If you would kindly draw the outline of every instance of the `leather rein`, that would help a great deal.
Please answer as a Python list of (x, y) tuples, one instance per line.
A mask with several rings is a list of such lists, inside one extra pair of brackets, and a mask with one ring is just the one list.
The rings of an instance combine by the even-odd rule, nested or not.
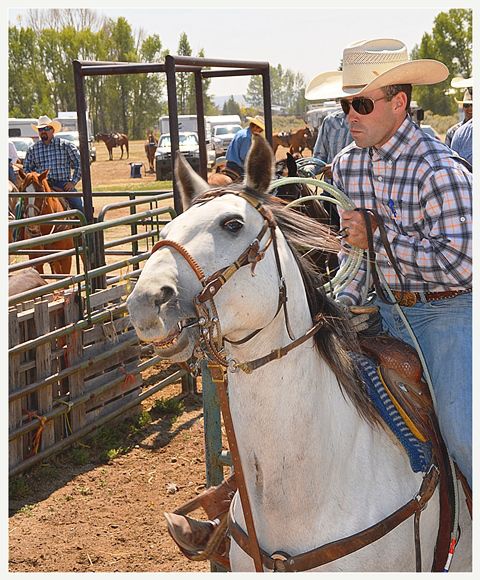
[[(193, 271), (202, 285), (202, 291), (192, 300), (198, 318), (179, 321), (178, 330), (198, 325), (201, 329), (201, 343), (195, 354), (208, 358), (212, 379), (218, 390), (225, 429), (234, 467), (247, 533), (236, 522), (233, 515), (233, 501), (228, 516), (229, 532), (238, 545), (252, 558), (257, 572), (263, 572), (265, 568), (275, 571), (306, 571), (343, 557), (374, 542), (388, 533), (414, 514), (414, 529), (417, 572), (422, 570), (419, 528), (419, 517), (435, 490), (439, 479), (437, 467), (432, 464), (423, 479), (418, 493), (406, 504), (376, 524), (351, 536), (329, 543), (304, 553), (292, 556), (280, 551), (269, 554), (260, 548), (257, 537), (228, 400), (228, 371), (235, 372), (239, 370), (250, 373), (271, 361), (279, 359), (295, 348), (315, 335), (325, 322), (321, 316), (316, 317), (314, 324), (306, 333), (297, 339), (293, 339), (289, 325), (287, 307), (287, 291), (281, 267), (275, 230), (277, 225), (273, 213), (252, 195), (247, 187), (245, 191), (224, 189), (211, 192), (211, 197), (203, 196), (197, 203), (206, 202), (221, 195), (233, 194), (243, 198), (263, 216), (264, 224), (255, 239), (232, 264), (206, 277), (202, 268), (183, 245), (171, 240), (161, 240), (153, 246), (151, 254), (163, 247), (169, 247), (179, 252)], [(213, 298), (226, 283), (242, 266), (251, 265), (252, 277), (257, 263), (263, 259), (269, 246), (273, 246), (277, 270), (280, 282), (278, 304), (274, 319), (283, 308), (285, 316), (285, 325), (292, 342), (257, 359), (240, 363), (232, 359), (227, 359), (224, 354), (224, 340), (233, 344), (243, 344), (258, 334), (264, 327), (254, 331), (239, 341), (230, 341), (223, 337), (216, 307)], [(271, 235), (261, 249), (260, 244), (268, 230)], [(205, 305), (210, 302), (210, 309)]]

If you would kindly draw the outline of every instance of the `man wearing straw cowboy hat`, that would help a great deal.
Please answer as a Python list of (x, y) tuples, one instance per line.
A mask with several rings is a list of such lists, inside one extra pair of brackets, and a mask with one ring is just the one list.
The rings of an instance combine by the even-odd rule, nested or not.
[(457, 129), (470, 120), (473, 116), (473, 78), (464, 79), (460, 77), (455, 77), (451, 82), (451, 88), (465, 88), (463, 99), (462, 101), (455, 101), (460, 105), (462, 105), (464, 115), (463, 120), (450, 127), (447, 132), (445, 138), (445, 145), (451, 146), (452, 139)]
[[(365, 249), (369, 247), (367, 226), (371, 233), (376, 266), (385, 279), (414, 333), (425, 358), (433, 386), (441, 430), (450, 454), (471, 484), (472, 374), (471, 295), (472, 283), (471, 229), (472, 175), (461, 159), (445, 145), (424, 133), (411, 119), (408, 112), (413, 84), (426, 85), (442, 82), (448, 77), (448, 69), (443, 63), (433, 60), (409, 60), (405, 44), (395, 39), (377, 39), (353, 43), (343, 52), (343, 70), (320, 74), (314, 81), (326, 91), (342, 91), (341, 106), (346, 115), (354, 142), (339, 153), (332, 163), (333, 183), (353, 200), (357, 207), (374, 210), (369, 227), (361, 211), (342, 211), (343, 243)], [(383, 330), (413, 345), (411, 338), (395, 305), (381, 300), (378, 294), (375, 301), (381, 315)], [(366, 283), (366, 260), (348, 287), (340, 292), (338, 299), (346, 305), (357, 305)]]
[[(464, 121), (452, 127), (446, 135), (451, 137), (450, 147), (462, 157), (472, 165), (473, 160), (472, 152), (473, 130), (473, 89), (471, 88), (465, 90), (462, 103), (464, 114)], [(466, 80), (471, 82), (471, 78)], [(447, 145), (447, 136), (445, 141)]]
[[(57, 137), (53, 134), (61, 130), (61, 123), (44, 115), (39, 118), (36, 125), (32, 124), (32, 128), (39, 133), (39, 140), (28, 149), (24, 162), (24, 171), (27, 173), (33, 171), (40, 172), (49, 169), (48, 180), (51, 187), (57, 190), (68, 192), (76, 192), (75, 186), (81, 178), (80, 154), (77, 147), (69, 141)], [(83, 211), (83, 204), (81, 198), (76, 197), (68, 197), (68, 202), (71, 207)]]
[(226, 153), (226, 169), (230, 170), (239, 177), (243, 177), (244, 171), (244, 163), (252, 141), (252, 134), (261, 134), (265, 129), (265, 125), (263, 117), (257, 115), (254, 117), (245, 117), (249, 123), (248, 127), (237, 132), (234, 137), (229, 146)]

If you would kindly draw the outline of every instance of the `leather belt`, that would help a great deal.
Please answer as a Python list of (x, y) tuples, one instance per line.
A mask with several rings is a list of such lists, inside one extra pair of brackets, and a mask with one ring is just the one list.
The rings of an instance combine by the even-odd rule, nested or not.
[(410, 292), (406, 291), (402, 293), (401, 291), (391, 291), (400, 306), (410, 307), (414, 305), (418, 302), (428, 302), (450, 298), (464, 294), (471, 293), (472, 289), (467, 289), (465, 290), (456, 290), (440, 292), (427, 292), (422, 294), (417, 292)]

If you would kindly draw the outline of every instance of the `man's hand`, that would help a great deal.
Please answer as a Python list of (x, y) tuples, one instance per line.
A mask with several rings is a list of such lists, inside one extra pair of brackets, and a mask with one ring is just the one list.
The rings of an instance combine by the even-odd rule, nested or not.
[(72, 182), (70, 181), (66, 183), (64, 187), (64, 191), (69, 192), (73, 190), (75, 188), (75, 184)]
[[(360, 212), (353, 210), (343, 210), (341, 217), (341, 232), (343, 232), (343, 236), (350, 245), (363, 249), (368, 249), (368, 243), (367, 230), (364, 216)], [(370, 218), (372, 226), (372, 234), (378, 227), (376, 219), (374, 215), (370, 214)]]
[(365, 335), (378, 335), (382, 330), (381, 320), (378, 307), (368, 302), (366, 304), (359, 306), (352, 305), (351, 300), (346, 296), (340, 296), (337, 301), (343, 311), (350, 320), (354, 330), (357, 334), (361, 333)]
[(324, 178), (331, 179), (332, 179), (332, 165), (330, 164), (326, 164), (323, 169), (323, 174)]

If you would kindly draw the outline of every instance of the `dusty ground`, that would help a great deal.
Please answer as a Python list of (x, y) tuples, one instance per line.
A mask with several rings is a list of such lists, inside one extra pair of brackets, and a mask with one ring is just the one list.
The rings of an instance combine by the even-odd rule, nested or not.
[[(152, 408), (153, 398), (145, 400), (143, 408), (151, 413), (152, 420), (136, 434), (124, 438), (124, 445), (130, 447), (127, 452), (107, 462), (100, 455), (95, 443), (86, 440), (74, 450), (50, 459), (22, 476), (21, 483), (11, 481), (11, 488), (24, 493), (20, 499), (10, 499), (9, 542), (9, 572), (131, 572), (210, 571), (209, 562), (191, 562), (181, 555), (167, 533), (162, 512), (171, 511), (201, 491), (205, 483), (202, 406), (201, 395), (185, 399), (185, 412), (173, 422), (170, 415), (159, 415)], [(154, 397), (178, 396), (182, 387), (173, 385)], [(86, 453), (91, 461), (80, 466), (78, 459)]]

